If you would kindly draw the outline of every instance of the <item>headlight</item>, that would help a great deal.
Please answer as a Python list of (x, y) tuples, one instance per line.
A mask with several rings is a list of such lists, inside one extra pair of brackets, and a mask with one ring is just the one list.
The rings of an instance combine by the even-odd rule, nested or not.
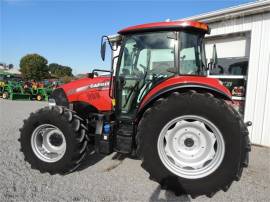
[(68, 107), (69, 105), (69, 103), (66, 95), (63, 89), (62, 88), (58, 88), (54, 90), (49, 98), (50, 99), (54, 99), (54, 100), (56, 104), (57, 105), (61, 106), (65, 106)]

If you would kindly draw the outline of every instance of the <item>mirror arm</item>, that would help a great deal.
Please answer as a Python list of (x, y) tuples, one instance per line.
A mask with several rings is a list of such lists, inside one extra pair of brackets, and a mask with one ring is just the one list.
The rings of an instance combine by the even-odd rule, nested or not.
[(113, 46), (108, 36), (104, 35), (102, 37), (101, 43), (102, 45), (103, 41), (105, 37), (106, 39), (107, 40), (112, 51), (116, 51), (117, 50), (117, 46), (115, 49)]
[(112, 71), (110, 70), (97, 69), (93, 69), (92, 72), (93, 74), (97, 72), (105, 72), (112, 73)]

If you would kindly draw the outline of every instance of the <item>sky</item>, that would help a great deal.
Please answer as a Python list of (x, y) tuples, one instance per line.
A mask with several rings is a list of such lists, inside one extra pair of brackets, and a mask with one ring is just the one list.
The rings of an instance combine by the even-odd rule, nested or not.
[[(104, 63), (100, 57), (100, 40), (102, 35), (108, 35), (115, 34), (121, 29), (133, 25), (151, 22), (164, 21), (167, 19), (173, 20), (233, 6), (250, 2), (250, 0), (170, 0), (166, 1), (158, 0), (149, 0), (145, 1), (141, 0), (134, 1), (128, 0), (113, 1), (105, 0), (93, 1), (95, 0), (0, 0), (0, 62), (11, 63), (18, 67), (20, 59), (24, 55), (32, 53), (38, 53), (47, 59), (49, 63), (56, 63), (72, 67), (74, 74), (85, 73), (90, 72), (92, 68), (106, 69), (110, 69), (110, 60), (109, 56)], [(107, 52), (111, 51), (107, 48)]]

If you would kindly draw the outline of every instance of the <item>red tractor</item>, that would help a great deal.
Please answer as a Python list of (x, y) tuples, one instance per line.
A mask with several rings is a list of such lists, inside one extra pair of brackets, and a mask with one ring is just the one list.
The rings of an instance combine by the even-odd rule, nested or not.
[[(120, 46), (120, 53), (112, 59), (112, 68), (117, 58), (117, 66), (110, 71), (102, 70), (95, 70), (86, 77), (61, 86), (54, 90), (51, 97), (49, 106), (31, 114), (22, 127), (19, 141), (26, 160), (34, 169), (52, 174), (65, 174), (76, 170), (87, 156), (88, 146), (94, 146), (96, 153), (107, 154), (114, 152), (137, 155), (142, 161), (142, 166), (149, 174), (151, 179), (161, 184), (162, 188), (173, 191), (177, 194), (184, 193), (189, 194), (193, 197), (201, 195), (211, 196), (220, 190), (227, 191), (234, 180), (239, 181), (243, 168), (248, 166), (248, 153), (251, 148), (248, 135), (247, 124), (243, 122), (242, 117), (234, 108), (230, 93), (219, 80), (205, 77), (207, 70), (214, 67), (215, 59), (207, 65), (204, 46), (204, 35), (209, 32), (208, 26), (204, 23), (189, 21), (168, 22), (152, 23), (129, 27), (120, 31), (117, 46), (113, 45), (107, 36), (102, 36), (101, 49), (101, 54), (103, 61), (107, 42), (113, 51)], [(110, 72), (108, 76), (97, 76), (97, 71)]]

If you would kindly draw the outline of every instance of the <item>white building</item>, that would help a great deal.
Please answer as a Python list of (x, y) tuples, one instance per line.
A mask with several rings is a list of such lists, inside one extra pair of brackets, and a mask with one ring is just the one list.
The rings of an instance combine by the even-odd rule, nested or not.
[(250, 128), (250, 135), (252, 143), (261, 145), (270, 146), (270, 0), (265, 0), (220, 10), (199, 15), (186, 18), (186, 19), (207, 22), (211, 29), (211, 34), (207, 37), (206, 46), (207, 57), (210, 58), (212, 54), (212, 44), (216, 44), (219, 61), (223, 60), (247, 61), (246, 69), (248, 68), (247, 72), (241, 75), (226, 75), (226, 74), (211, 76), (231, 80), (236, 79), (246, 83), (246, 94), (241, 97), (233, 97), (237, 100), (241, 100), (245, 103), (244, 116), (245, 121), (252, 121), (253, 124)]
[(6, 64), (4, 63), (0, 63), (0, 70), (2, 70), (6, 69)]
[(20, 75), (21, 73), (19, 70), (19, 69), (14, 68), (12, 64), (7, 65), (6, 63), (0, 63), (0, 70), (4, 71), (6, 73), (11, 74), (15, 74)]

